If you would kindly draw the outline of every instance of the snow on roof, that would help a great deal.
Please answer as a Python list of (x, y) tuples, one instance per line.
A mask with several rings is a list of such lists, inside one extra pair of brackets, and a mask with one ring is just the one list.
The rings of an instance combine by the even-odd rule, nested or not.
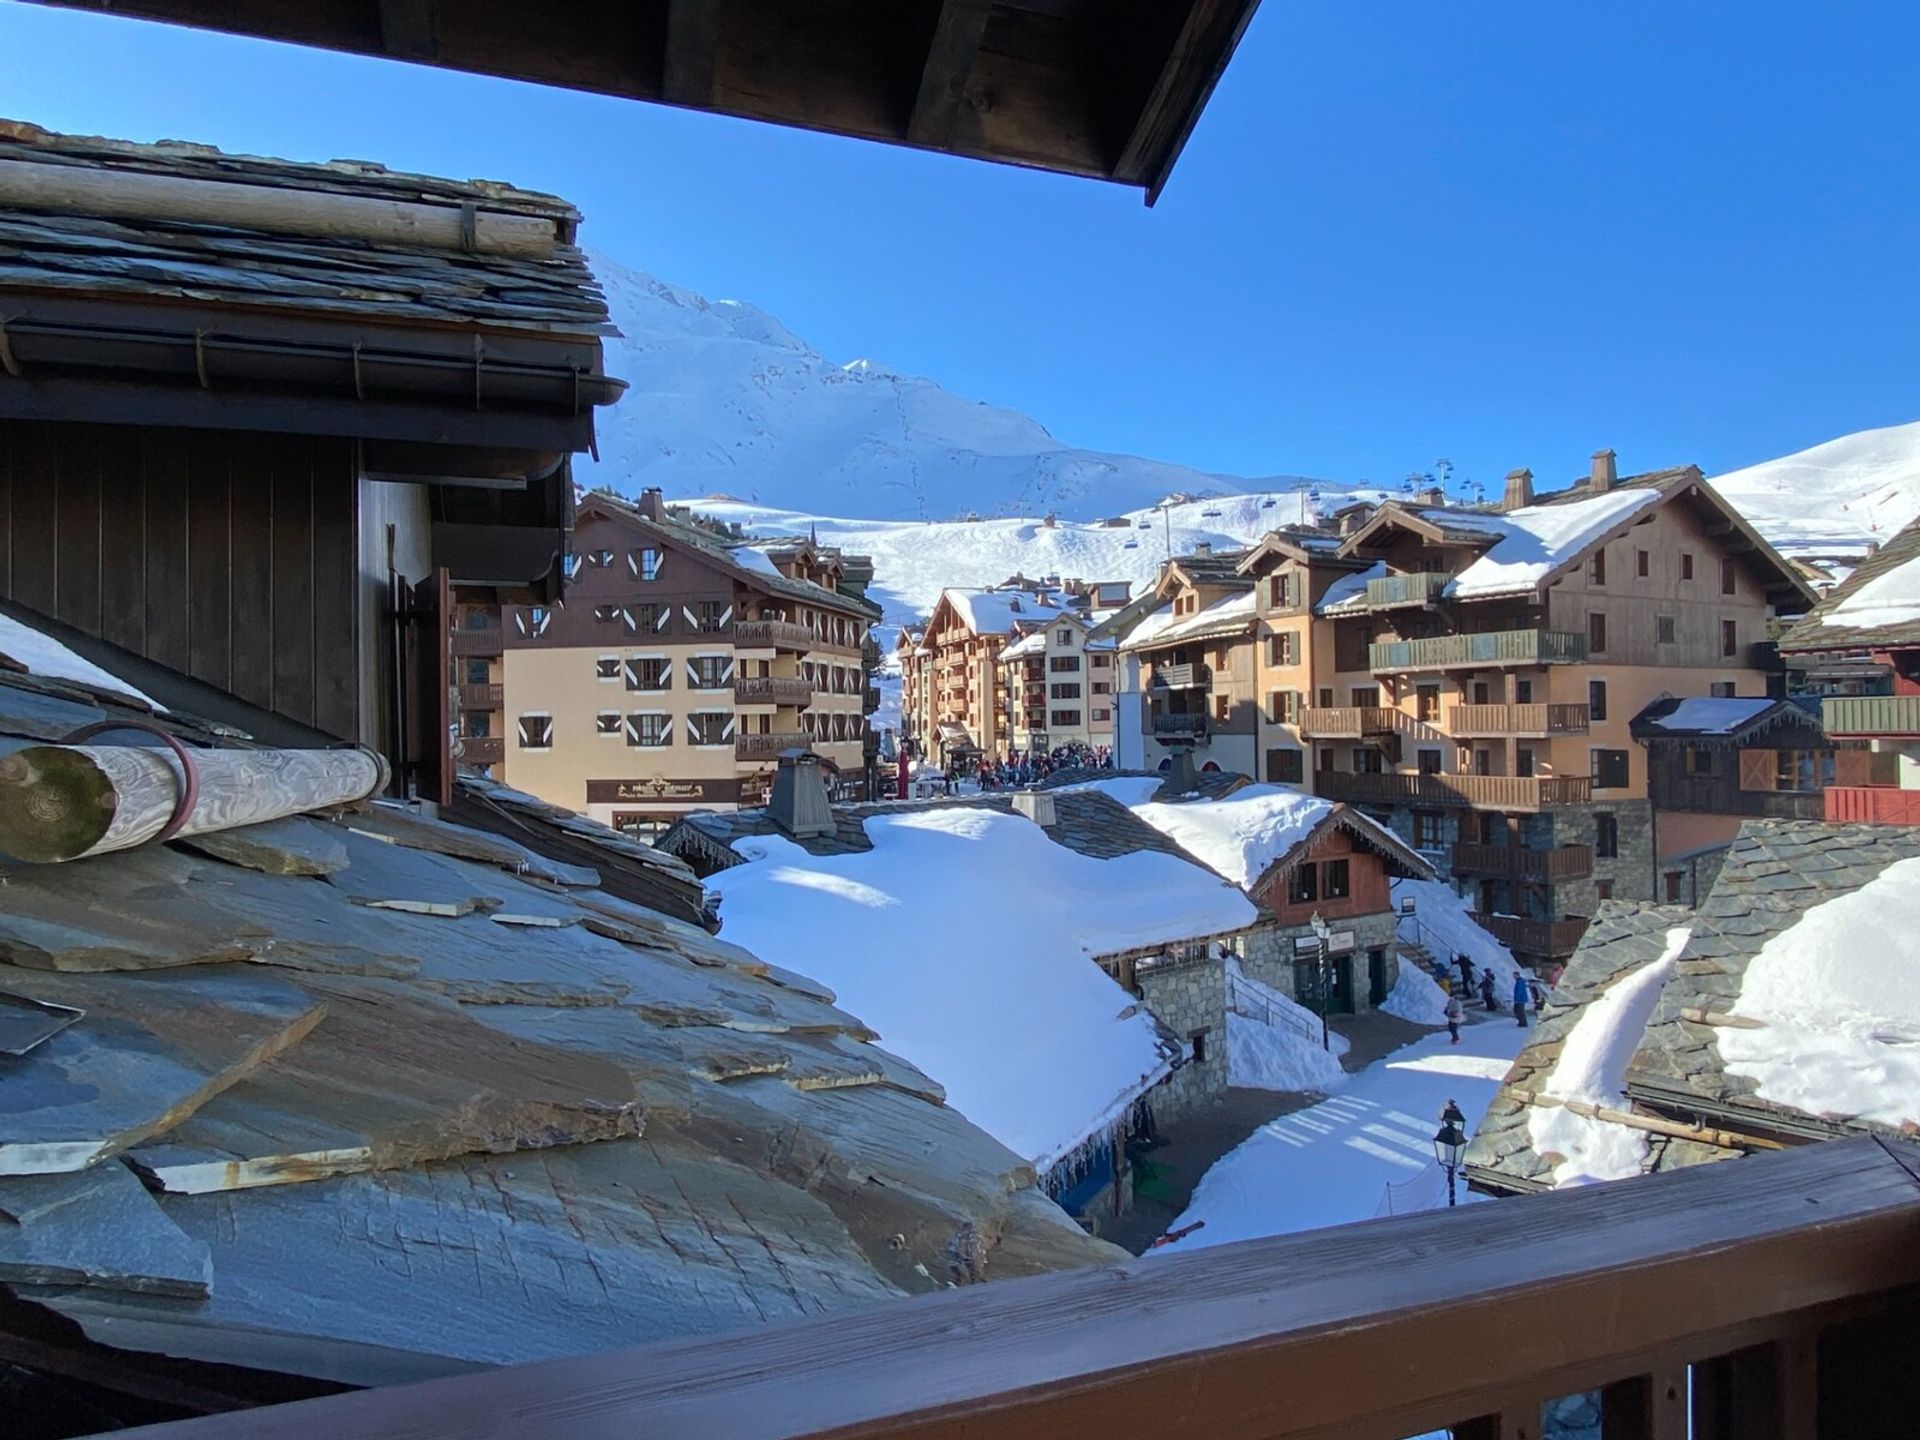
[(1043, 654), (1046, 648), (1047, 632), (1043, 630), (1035, 630), (1002, 649), (998, 658), (1002, 660), (1008, 660)]
[(1326, 614), (1353, 604), (1364, 597), (1367, 584), (1372, 580), (1386, 577), (1390, 571), (1383, 560), (1361, 572), (1339, 576), (1328, 588), (1315, 608), (1317, 614)]
[(1466, 567), (1448, 586), (1445, 594), (1462, 599), (1531, 590), (1560, 566), (1632, 514), (1659, 501), (1663, 492), (1651, 487), (1613, 490), (1584, 500), (1526, 507), (1503, 513), (1447, 509), (1431, 510), (1409, 507), (1412, 514), (1452, 530), (1487, 531), (1497, 536), (1492, 546)]
[(1772, 699), (1757, 697), (1729, 697), (1707, 698), (1692, 697), (1680, 700), (1672, 713), (1648, 719), (1647, 724), (1655, 728), (1706, 735), (1732, 733), (1778, 703)]
[(942, 592), (966, 625), (976, 634), (998, 634), (1007, 632), (1023, 621), (1048, 620), (1059, 617), (1061, 607), (1050, 597), (1039, 593), (1016, 590), (977, 590), (950, 588)]
[(1248, 785), (1218, 799), (1167, 803), (1150, 800), (1161, 782), (1157, 778), (1133, 776), (1094, 782), (1091, 788), (1102, 790), (1223, 876), (1244, 888), (1252, 884), (1332, 811), (1332, 801), (1272, 784)]
[(1257, 596), (1251, 591), (1244, 591), (1216, 601), (1191, 615), (1176, 620), (1170, 603), (1149, 613), (1125, 636), (1124, 645), (1130, 649), (1173, 643), (1182, 639), (1201, 637), (1233, 630), (1250, 622), (1255, 613)]
[(1920, 622), (1920, 555), (1868, 580), (1821, 615), (1822, 626), (1869, 629)]
[(752, 546), (739, 546), (730, 550), (731, 558), (744, 569), (781, 578), (786, 578), (765, 550)]
[[(1687, 926), (1668, 929), (1663, 954), (1618, 980), (1587, 1006), (1563, 1041), (1558, 1059), (1540, 1087), (1542, 1095), (1614, 1109), (1628, 1109), (1625, 1093), (1627, 1072), (1663, 990), (1691, 934)], [(1535, 1104), (1528, 1110), (1527, 1121), (1532, 1148), (1542, 1157), (1557, 1156), (1552, 1183), (1562, 1187), (1642, 1175), (1649, 1149), (1646, 1131), (1574, 1112), (1564, 1107)]]
[(1026, 818), (976, 807), (941, 807), (865, 818), (871, 851), (815, 856), (784, 836), (742, 836), (734, 848), (751, 859), (707, 881), (724, 899), (729, 937), (825, 984), (879, 1033), (882, 1044), (945, 1085), (951, 1105), (1042, 1170), (1116, 1118), (1170, 1068), (1156, 1022), (1091, 960), (1097, 956), (1244, 929), (1257, 918), (1247, 898), (1189, 862), (1161, 852), (1138, 852), (1103, 861), (1064, 847)]
[(49, 679), (64, 680), (131, 697), (156, 710), (163, 709), (154, 700), (123, 680), (82, 657), (60, 642), (18, 620), (0, 613), (0, 655), (25, 667), (27, 673)]
[(1806, 910), (1794, 924), (1772, 936), (1747, 965), (1732, 1014), (1761, 1023), (1763, 1028), (1720, 1028), (1714, 1034), (1728, 1073), (1756, 1081), (1758, 1098), (1807, 1112), (1899, 1126), (1920, 1122), (1920, 924), (1920, 857), (1893, 862), (1865, 885)]

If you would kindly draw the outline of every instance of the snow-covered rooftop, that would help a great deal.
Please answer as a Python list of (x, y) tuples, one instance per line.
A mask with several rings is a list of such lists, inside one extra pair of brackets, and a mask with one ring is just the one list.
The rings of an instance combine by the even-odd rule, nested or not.
[(1856, 629), (1871, 629), (1920, 622), (1920, 554), (1866, 581), (1851, 593), (1844, 596), (1822, 614), (1820, 620), (1823, 626)]
[(1053, 597), (1040, 593), (1009, 589), (984, 590), (949, 588), (941, 592), (967, 626), (976, 634), (1004, 634), (1022, 622), (1047, 621), (1060, 616), (1061, 608)]
[(1251, 622), (1256, 612), (1256, 595), (1250, 590), (1222, 598), (1188, 616), (1175, 618), (1171, 603), (1162, 606), (1146, 615), (1124, 638), (1125, 648), (1134, 649), (1235, 632)]
[(784, 578), (782, 573), (765, 550), (754, 546), (738, 546), (731, 549), (729, 553), (734, 561), (744, 568), (754, 572)]
[(1417, 513), (1443, 522), (1450, 529), (1490, 531), (1497, 536), (1495, 543), (1456, 576), (1445, 593), (1456, 598), (1475, 598), (1532, 590), (1557, 568), (1637, 511), (1657, 503), (1663, 493), (1656, 489), (1629, 487), (1566, 503), (1532, 506), (1502, 513), (1449, 510)]
[(1385, 562), (1378, 562), (1364, 571), (1338, 577), (1329, 587), (1315, 607), (1316, 613), (1329, 614), (1349, 607), (1362, 608), (1358, 603), (1364, 598), (1367, 584), (1374, 579), (1384, 578), (1390, 573)]
[(12, 661), (33, 675), (83, 684), (100, 690), (125, 695), (156, 709), (162, 708), (147, 695), (108, 671), (80, 656), (64, 644), (18, 620), (0, 613), (0, 656)]
[(1002, 649), (999, 655), (1000, 660), (1010, 660), (1043, 655), (1046, 649), (1047, 635), (1046, 630), (1037, 630), (1011, 643)]
[(1166, 1049), (1155, 1022), (1091, 958), (1242, 929), (1256, 920), (1251, 902), (1216, 876), (1169, 853), (1139, 852), (1102, 860), (1064, 847), (1026, 818), (990, 809), (956, 806), (869, 815), (863, 821), (871, 850), (818, 856), (780, 835), (741, 836), (732, 843), (750, 862), (719, 873), (707, 883), (723, 896), (728, 937), (825, 984), (880, 1034), (880, 1042), (943, 1084), (955, 1108), (1042, 1170), (1118, 1116), (1169, 1070)]
[(1775, 700), (1762, 697), (1693, 697), (1680, 700), (1670, 713), (1647, 719), (1647, 725), (1661, 729), (1706, 735), (1731, 734), (1777, 704)]

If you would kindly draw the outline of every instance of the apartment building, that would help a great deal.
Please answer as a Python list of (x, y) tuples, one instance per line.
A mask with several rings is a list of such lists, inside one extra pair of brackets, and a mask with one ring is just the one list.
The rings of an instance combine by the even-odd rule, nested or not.
[(999, 657), (1009, 644), (1073, 611), (1072, 598), (1063, 589), (1016, 580), (991, 588), (948, 588), (943, 591), (926, 626), (921, 644), (929, 653), (914, 660), (925, 668), (921, 709), (914, 719), (914, 729), (929, 756), (942, 761), (971, 753), (1001, 753), (1013, 748)]
[(880, 608), (858, 592), (872, 572), (861, 557), (848, 557), (808, 541), (750, 542), (664, 505), (658, 491), (648, 490), (635, 505), (596, 492), (579, 503), (564, 602), (468, 610), (453, 640), (459, 676), (463, 760), (516, 787), (633, 833), (657, 834), (687, 812), (761, 805), (782, 750), (805, 747), (832, 761), (846, 790), (860, 792), (867, 767), (868, 716), (878, 703), (870, 672), (878, 654), (868, 636)]
[(1536, 501), (1529, 471), (1513, 472), (1500, 511), (1388, 503), (1340, 543), (1339, 557), (1367, 565), (1329, 582), (1299, 634), (1305, 662), (1263, 653), (1262, 690), (1293, 693), (1282, 709), (1311, 753), (1315, 793), (1360, 805), (1469, 886), (1485, 924), (1522, 955), (1539, 960), (1569, 955), (1598, 899), (1653, 899), (1655, 865), (1646, 756), (1629, 732), (1631, 719), (1663, 696), (1760, 697), (1780, 693), (1782, 678), (1768, 629), (1775, 616), (1804, 612), (1815, 600), (1802, 577), (1708, 487), (1695, 466), (1618, 479), (1611, 452), (1600, 452), (1582, 483)]
[(1920, 824), (1920, 521), (1914, 521), (1865, 561), (1809, 614), (1780, 637), (1779, 646), (1799, 693), (1819, 697), (1825, 734), (1834, 741), (1864, 741), (1864, 749), (1850, 757), (1842, 750), (1834, 779), (1824, 790), (1826, 820)]
[(920, 746), (925, 739), (923, 727), (932, 711), (931, 697), (932, 681), (931, 650), (926, 646), (924, 628), (920, 626), (901, 626), (896, 634), (894, 658), (900, 677), (900, 732), (903, 739)]
[(1093, 618), (1074, 610), (1061, 610), (1054, 618), (1005, 645), (998, 658), (1003, 733), (1011, 750), (1024, 753), (1074, 744), (1104, 746), (1112, 743), (1116, 646), (1110, 638), (1092, 638)]

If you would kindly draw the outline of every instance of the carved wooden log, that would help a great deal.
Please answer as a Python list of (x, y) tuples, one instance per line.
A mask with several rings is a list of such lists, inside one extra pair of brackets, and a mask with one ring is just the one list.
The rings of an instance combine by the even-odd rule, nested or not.
[[(30, 862), (62, 861), (134, 847), (156, 837), (171, 820), (183, 789), (180, 761), (170, 750), (142, 747), (31, 745), (0, 759), (0, 851)], [(384, 787), (389, 773), (382, 757), (364, 749), (264, 750), (193, 750), (198, 786), (197, 800), (178, 833), (192, 835), (240, 827), (363, 799)]]

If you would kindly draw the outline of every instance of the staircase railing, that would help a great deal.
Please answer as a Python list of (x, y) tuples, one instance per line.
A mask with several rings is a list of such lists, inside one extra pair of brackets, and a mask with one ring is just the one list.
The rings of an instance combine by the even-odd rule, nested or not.
[(1288, 1029), (1317, 1047), (1320, 1043), (1317, 1025), (1288, 1009), (1275, 1005), (1268, 996), (1240, 977), (1228, 975), (1229, 1007), (1234, 1014), (1272, 1026)]

